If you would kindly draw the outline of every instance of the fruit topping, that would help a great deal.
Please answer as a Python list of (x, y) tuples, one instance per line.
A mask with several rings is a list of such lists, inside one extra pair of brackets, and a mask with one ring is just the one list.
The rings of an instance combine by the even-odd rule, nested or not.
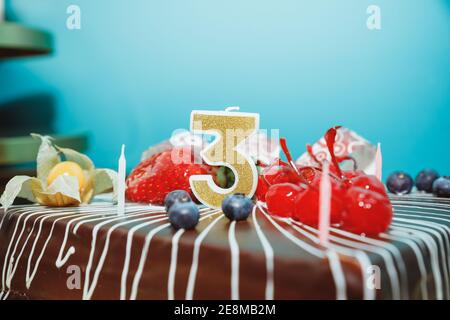
[(374, 176), (370, 175), (358, 175), (350, 180), (351, 185), (355, 187), (359, 187), (368, 190), (376, 192), (385, 197), (387, 197), (387, 195), (386, 190), (384, 185), (379, 179)]
[[(309, 187), (297, 196), (294, 207), (293, 218), (305, 224), (313, 226), (317, 226), (319, 222), (319, 193), (318, 189), (314, 189)], [(340, 224), (342, 219), (344, 191), (340, 186), (338, 182), (330, 178), (331, 184), (331, 192), (332, 196), (330, 210), (330, 224)]]
[[(329, 173), (331, 186), (330, 223), (337, 227), (341, 227), (353, 232), (374, 235), (387, 230), (392, 218), (392, 208), (384, 185), (377, 177), (366, 174), (357, 168), (357, 163), (354, 158), (349, 155), (337, 156), (335, 152), (335, 148), (337, 133), (340, 127), (336, 126), (327, 131), (324, 138), (331, 161), (329, 168)], [(269, 167), (265, 169), (260, 177), (257, 194), (258, 200), (266, 201), (268, 210), (272, 215), (292, 218), (305, 224), (317, 227), (320, 219), (320, 192), (323, 163), (320, 159), (325, 159), (324, 155), (318, 157), (314, 154), (312, 146), (307, 145), (307, 151), (315, 166), (300, 166), (294, 163), (285, 139), (280, 139), (280, 145), (286, 156), (287, 162), (279, 161), (278, 167)], [(344, 171), (340, 168), (340, 164), (345, 161), (352, 161), (354, 170)], [(402, 185), (396, 189), (403, 193), (409, 189)], [(407, 176), (403, 174), (399, 179), (407, 180)], [(273, 175), (267, 175), (270, 171)]]
[(413, 187), (413, 180), (409, 174), (402, 172), (395, 172), (389, 176), (386, 183), (388, 190), (392, 193), (401, 195), (402, 194), (406, 194), (410, 193)]
[(294, 184), (290, 183), (282, 183), (280, 184), (272, 185), (269, 189), (266, 195), (266, 201), (268, 209), (272, 214), (283, 217), (289, 217), (292, 215), (296, 198), (304, 189)]
[(75, 162), (71, 161), (63, 161), (54, 166), (47, 176), (47, 185), (51, 185), (59, 176), (63, 175), (77, 177), (79, 190), (83, 190), (85, 186), (85, 175), (80, 165)]
[(192, 202), (187, 202), (183, 203), (176, 203), (172, 205), (168, 212), (169, 220), (172, 226), (176, 229), (186, 229), (186, 230), (195, 228), (199, 221), (199, 210), (197, 206)]
[(177, 203), (187, 203), (192, 201), (192, 200), (189, 193), (184, 190), (176, 190), (167, 194), (165, 198), (164, 203), (167, 213), (173, 205)]
[(439, 197), (443, 197), (450, 198), (450, 177), (448, 176), (444, 176), (435, 180), (433, 184), (433, 188), (432, 189), (434, 194)]
[(246, 220), (252, 211), (254, 206), (252, 200), (246, 197), (242, 194), (238, 193), (227, 197), (223, 201), (222, 206), (222, 210), (225, 215), (229, 220), (233, 221), (237, 221)]
[(358, 187), (351, 187), (347, 192), (345, 198), (345, 209), (343, 213), (343, 229), (356, 233), (371, 235), (376, 235), (387, 230), (391, 222), (393, 214), (392, 207), (387, 197), (382, 196), (380, 193)]
[(424, 191), (428, 193), (431, 193), (433, 188), (433, 184), (435, 180), (439, 178), (439, 174), (434, 170), (430, 169), (425, 169), (418, 173), (418, 174), (415, 179), (415, 183), (417, 190), (422, 191)]
[(189, 193), (192, 199), (193, 196), (189, 181), (190, 176), (195, 175), (210, 174), (211, 168), (195, 159), (194, 153), (190, 147), (177, 147), (172, 149), (156, 154), (140, 163), (131, 173), (127, 179), (126, 198), (131, 201), (158, 204), (162, 205), (167, 194), (174, 190), (183, 190)]

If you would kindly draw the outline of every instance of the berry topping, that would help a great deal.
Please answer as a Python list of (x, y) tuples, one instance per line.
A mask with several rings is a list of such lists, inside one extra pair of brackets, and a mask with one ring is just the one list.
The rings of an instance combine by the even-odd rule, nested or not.
[(269, 191), (269, 186), (264, 177), (263, 176), (259, 176), (258, 179), (258, 183), (257, 188), (255, 193), (256, 197), (257, 200), (261, 201), (266, 202), (266, 196), (268, 189)]
[(211, 172), (210, 166), (200, 164), (195, 160), (195, 156), (190, 147), (179, 147), (156, 154), (140, 163), (131, 173), (127, 179), (127, 185), (126, 196), (129, 201), (157, 204), (164, 204), (164, 199), (169, 192), (176, 190), (183, 190), (189, 193), (193, 197), (189, 181), (190, 176), (197, 175), (207, 174)]
[(164, 203), (167, 213), (175, 203), (182, 203), (191, 202), (192, 200), (189, 194), (189, 193), (184, 190), (176, 190), (167, 194), (165, 198)]
[(449, 176), (445, 176), (439, 178), (434, 181), (432, 190), (435, 195), (439, 197), (443, 197), (450, 198), (450, 178)]
[(376, 192), (357, 187), (352, 187), (346, 192), (345, 202), (346, 206), (343, 215), (343, 228), (349, 231), (356, 233), (370, 235), (376, 235), (387, 230), (391, 222), (393, 214), (393, 210), (388, 198), (383, 196)]
[(191, 202), (185, 203), (175, 203), (170, 209), (168, 213), (170, 222), (173, 227), (177, 229), (186, 229), (186, 230), (195, 228), (199, 221), (199, 217), (200, 217), (198, 208), (195, 204)]
[(402, 172), (395, 172), (389, 176), (387, 180), (386, 185), (389, 191), (396, 194), (406, 194), (411, 192), (414, 183), (413, 180), (409, 174)]
[(350, 180), (351, 185), (355, 187), (359, 187), (368, 190), (376, 192), (380, 194), (385, 197), (387, 196), (385, 187), (383, 183), (374, 176), (370, 175), (359, 175)]
[(276, 215), (284, 217), (289, 217), (292, 215), (296, 198), (303, 189), (296, 185), (291, 183), (282, 183), (270, 187), (266, 195), (266, 200), (268, 209), (270, 213)]
[(77, 178), (79, 187), (79, 191), (83, 189), (85, 185), (85, 175), (80, 165), (75, 162), (71, 161), (63, 161), (54, 166), (47, 176), (47, 185), (50, 186), (59, 176), (64, 175), (72, 176)]
[(430, 169), (426, 169), (419, 172), (415, 179), (415, 183), (417, 190), (426, 192), (431, 193), (433, 188), (433, 182), (437, 179), (439, 178), (439, 174), (434, 170)]
[(253, 204), (252, 200), (246, 197), (242, 194), (239, 193), (229, 196), (223, 200), (222, 206), (222, 210), (227, 218), (232, 221), (236, 221), (245, 220), (249, 216), (252, 211), (254, 205)]
[[(298, 195), (295, 201), (294, 211), (292, 217), (297, 220), (305, 224), (313, 226), (317, 226), (319, 222), (319, 193), (318, 189), (308, 188)], [(330, 211), (330, 224), (337, 224), (341, 223), (342, 217), (343, 204), (344, 190), (340, 188), (339, 183), (331, 179), (332, 189), (332, 197)]]

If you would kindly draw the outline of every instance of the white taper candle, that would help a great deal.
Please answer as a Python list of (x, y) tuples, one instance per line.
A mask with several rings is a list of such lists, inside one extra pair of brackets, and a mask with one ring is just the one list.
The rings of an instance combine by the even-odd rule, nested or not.
[(375, 174), (377, 178), (381, 181), (382, 181), (382, 161), (381, 144), (379, 143), (378, 142), (377, 147), (375, 159)]
[(327, 161), (324, 161), (322, 171), (321, 179), (320, 183), (319, 202), (319, 239), (321, 244), (325, 246), (328, 244), (328, 241), (330, 225), (331, 197), (331, 183), (329, 173), (329, 165)]
[(121, 153), (118, 166), (117, 198), (118, 203), (117, 208), (118, 215), (124, 215), (125, 213), (125, 190), (126, 168), (125, 147), (125, 145), (122, 145)]

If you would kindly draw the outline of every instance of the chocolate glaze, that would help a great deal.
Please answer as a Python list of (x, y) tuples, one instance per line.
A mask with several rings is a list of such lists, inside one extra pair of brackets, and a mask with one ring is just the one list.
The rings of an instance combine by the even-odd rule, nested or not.
[[(317, 230), (290, 220), (269, 217), (261, 204), (246, 222), (231, 223), (218, 210), (206, 209), (202, 211), (202, 220), (194, 231), (175, 231), (168, 223), (165, 213), (142, 205), (128, 204), (126, 217), (115, 216), (115, 207), (101, 202), (75, 208), (49, 208), (37, 206), (17, 206), (9, 209), (7, 214), (0, 210), (0, 299), (187, 299), (228, 299), (232, 298), (249, 299), (443, 299), (450, 298), (449, 270), (450, 230), (450, 200), (417, 194), (403, 197), (391, 197), (396, 212), (390, 231), (375, 238), (367, 238), (332, 229), (329, 248), (320, 247), (317, 240)], [(373, 291), (367, 284), (371, 265), (379, 266), (381, 288)], [(81, 289), (69, 289), (67, 282), (75, 265), (81, 269)], [(64, 257), (71, 246), (75, 251), (59, 268), (56, 264), (61, 248)], [(123, 284), (120, 280), (127, 260), (130, 264)], [(80, 224), (75, 234), (74, 226)], [(62, 247), (67, 232), (67, 242)], [(233, 247), (233, 239), (238, 246)]]

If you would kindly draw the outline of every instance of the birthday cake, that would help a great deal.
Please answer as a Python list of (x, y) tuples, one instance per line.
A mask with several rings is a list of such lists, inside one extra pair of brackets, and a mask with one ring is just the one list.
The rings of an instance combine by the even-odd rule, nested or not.
[[(97, 169), (89, 158), (72, 150), (55, 146), (49, 137), (35, 136), (42, 140), (37, 159), (37, 177), (17, 176), (9, 182), (0, 200), (0, 249), (1, 299), (232, 299), (450, 299), (450, 199), (450, 179), (428, 170), (418, 175), (415, 182), (418, 192), (411, 193), (414, 183), (409, 175), (401, 172), (393, 173), (386, 182), (390, 197), (381, 179), (381, 151), (348, 129), (333, 127), (299, 159), (293, 160), (285, 139), (279, 141), (287, 162), (273, 156), (276, 152), (254, 155), (252, 145), (238, 150), (239, 144), (255, 134), (260, 119), (254, 114), (220, 113), (193, 111), (191, 128), (194, 133), (216, 132), (216, 138), (211, 142), (200, 141), (200, 145), (173, 141), (149, 149), (125, 181), (125, 160), (123, 147), (118, 173), (108, 169)], [(217, 143), (228, 139), (227, 128), (244, 129), (243, 134), (231, 138), (231, 146)], [(36, 204), (17, 206), (12, 205), (17, 196)], [(235, 162), (223, 157), (230, 152)], [(109, 197), (99, 195), (113, 190)]]
[(330, 235), (330, 246), (324, 249), (318, 242), (317, 230), (289, 219), (271, 217), (262, 204), (258, 205), (246, 222), (232, 223), (217, 209), (203, 209), (196, 230), (178, 231), (171, 228), (164, 209), (159, 210), (143, 205), (127, 204), (125, 217), (117, 217), (115, 208), (111, 205), (100, 202), (74, 208), (56, 209), (34, 205), (9, 208), (7, 214), (0, 212), (0, 244), (1, 298), (6, 299), (269, 299), (449, 299), (449, 259), (450, 201), (420, 194), (391, 197), (395, 213), (390, 230), (374, 238), (365, 237), (333, 228)]

